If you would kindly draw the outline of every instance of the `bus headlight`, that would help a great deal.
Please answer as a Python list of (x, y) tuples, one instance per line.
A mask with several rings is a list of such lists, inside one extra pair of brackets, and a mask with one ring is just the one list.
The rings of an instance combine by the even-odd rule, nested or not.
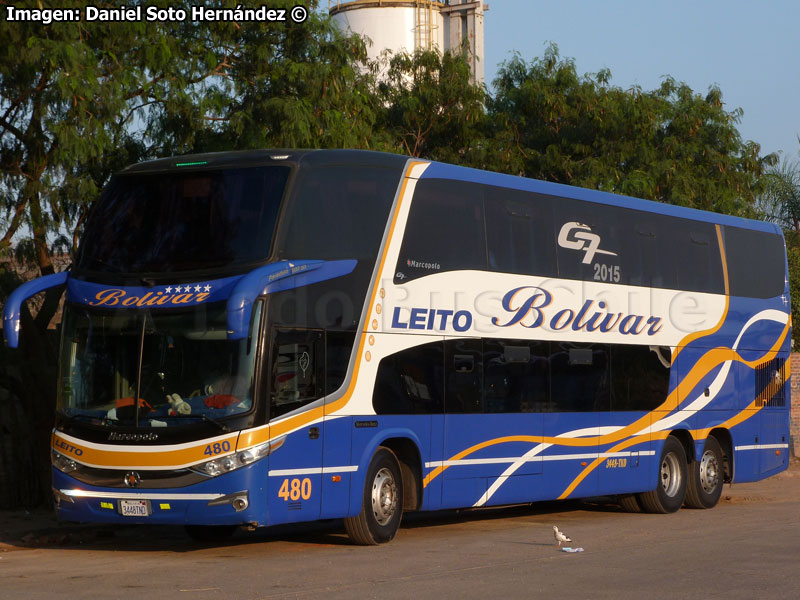
[(190, 467), (190, 470), (211, 477), (213, 477), (233, 471), (237, 469), (255, 462), (267, 456), (277, 449), (282, 446), (285, 441), (285, 436), (275, 440), (250, 448), (246, 450), (218, 458), (213, 459)]
[(73, 460), (51, 449), (51, 464), (62, 472), (65, 473), (70, 473), (76, 471), (79, 465)]

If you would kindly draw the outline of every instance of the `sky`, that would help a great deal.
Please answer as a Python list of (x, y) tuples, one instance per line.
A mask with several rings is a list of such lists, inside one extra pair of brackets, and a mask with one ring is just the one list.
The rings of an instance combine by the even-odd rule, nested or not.
[(542, 56), (550, 41), (557, 45), (562, 58), (573, 58), (578, 74), (593, 73), (607, 67), (612, 73), (611, 84), (626, 89), (637, 84), (644, 90), (657, 89), (666, 74), (685, 83), (703, 96), (713, 84), (721, 89), (726, 110), (743, 109), (744, 113), (738, 127), (743, 139), (760, 143), (762, 155), (779, 151), (781, 159), (800, 161), (800, 0), (672, 0), (668, 3), (649, 0), (483, 0), (490, 5), (484, 19), (486, 83), (490, 88), (499, 66), (516, 52), (527, 61)]

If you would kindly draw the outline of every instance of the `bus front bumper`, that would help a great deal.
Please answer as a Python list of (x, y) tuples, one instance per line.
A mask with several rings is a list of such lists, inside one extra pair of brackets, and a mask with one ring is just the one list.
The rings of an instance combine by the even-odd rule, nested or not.
[(185, 525), (239, 525), (262, 526), (267, 524), (267, 515), (265, 503), (253, 503), (252, 470), (246, 468), (184, 488), (146, 489), (105, 488), (86, 485), (53, 468), (53, 492), (57, 516), (62, 521), (94, 523)]

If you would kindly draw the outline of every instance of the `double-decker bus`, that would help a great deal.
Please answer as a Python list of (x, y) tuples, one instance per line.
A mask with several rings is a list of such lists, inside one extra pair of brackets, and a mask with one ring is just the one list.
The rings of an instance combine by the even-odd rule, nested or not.
[(113, 178), (89, 217), (72, 271), (34, 280), (15, 291), (5, 305), (5, 334), (11, 347), (19, 341), (19, 304), (35, 292), (66, 283), (55, 430), (52, 435), (53, 494), (60, 519), (79, 522), (182, 524), (196, 537), (223, 537), (236, 528), (341, 517), (355, 543), (378, 544), (394, 538), (404, 511), (502, 505), (552, 499), (616, 496), (626, 510), (670, 513), (682, 507), (711, 508), (718, 502), (724, 482), (755, 481), (788, 468), (790, 305), (784, 240), (775, 225), (583, 189), (369, 151), (274, 151), (200, 155), (157, 160), (125, 168)]

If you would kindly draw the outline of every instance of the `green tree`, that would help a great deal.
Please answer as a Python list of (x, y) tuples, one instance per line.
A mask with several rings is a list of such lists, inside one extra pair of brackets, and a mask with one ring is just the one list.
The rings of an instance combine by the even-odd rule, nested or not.
[(786, 159), (779, 165), (775, 165), (767, 170), (764, 180), (764, 188), (763, 193), (759, 200), (759, 207), (763, 217), (779, 224), (785, 229), (793, 231), (796, 237), (800, 237), (800, 162)]
[[(764, 178), (764, 189), (757, 203), (760, 218), (776, 223), (783, 228), (786, 241), (790, 286), (792, 315), (793, 323), (800, 323), (800, 162), (786, 158), (782, 163), (769, 168)], [(800, 327), (792, 327), (793, 348), (800, 348)]]
[(436, 51), (420, 51), (414, 54), (400, 53), (389, 58), (388, 67), (378, 86), (378, 95), (384, 108), (380, 125), (390, 137), (390, 150), (400, 153), (458, 164), (480, 164), (487, 119), (485, 108), (486, 96), (484, 88), (471, 82), (468, 63), (460, 53), (446, 52), (443, 56)]
[[(215, 81), (224, 79), (228, 65), (226, 39), (231, 24), (213, 24), (200, 29), (189, 23), (149, 22), (69, 22), (48, 24), (1, 20), (0, 35), (5, 42), (0, 49), (0, 199), (8, 217), (0, 242), (0, 251), (9, 248), (15, 235), (28, 231), (33, 241), (34, 258), (43, 273), (53, 272), (47, 241), (59, 228), (71, 232), (114, 169), (149, 154), (148, 145), (163, 148), (166, 144), (154, 142), (146, 125), (179, 115), (184, 119), (183, 138), (170, 140), (175, 147), (191, 139), (191, 132), (202, 129), (206, 115), (222, 102), (219, 96), (209, 92)], [(85, 2), (67, 1), (58, 6), (65, 8), (84, 8)], [(119, 2), (100, 2), (98, 8), (119, 7)], [(178, 6), (165, 0), (148, 4), (164, 6)], [(40, 2), (23, 2), (23, 6), (36, 8)]]
[[(375, 128), (379, 106), (373, 93), (374, 78), (368, 62), (365, 44), (361, 37), (342, 34), (326, 16), (312, 10), (304, 23), (282, 27), (266, 27), (257, 23), (241, 23), (231, 55), (225, 108), (215, 116), (216, 126), (205, 138), (196, 140), (194, 150), (266, 148), (372, 148), (381, 145), (381, 132)], [(290, 8), (297, 2), (285, 1), (270, 4)]]
[(495, 130), (492, 168), (536, 178), (588, 187), (691, 207), (741, 215), (753, 214), (752, 208), (764, 169), (777, 159), (774, 155), (760, 157), (758, 144), (743, 141), (736, 127), (741, 117), (741, 110), (724, 111), (721, 90), (713, 86), (704, 97), (668, 76), (657, 90), (646, 92), (637, 87), (626, 90), (610, 85), (611, 74), (607, 69), (593, 75), (578, 76), (573, 60), (561, 58), (556, 47), (551, 45), (542, 58), (526, 62), (517, 56), (502, 66), (494, 83), (496, 90), (490, 109)]

